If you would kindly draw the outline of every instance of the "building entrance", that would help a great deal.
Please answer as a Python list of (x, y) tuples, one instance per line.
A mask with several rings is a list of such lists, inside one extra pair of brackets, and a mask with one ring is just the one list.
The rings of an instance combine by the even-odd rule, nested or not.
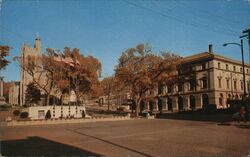
[(192, 109), (192, 110), (196, 108), (196, 106), (195, 97), (192, 95), (190, 95), (190, 109)]

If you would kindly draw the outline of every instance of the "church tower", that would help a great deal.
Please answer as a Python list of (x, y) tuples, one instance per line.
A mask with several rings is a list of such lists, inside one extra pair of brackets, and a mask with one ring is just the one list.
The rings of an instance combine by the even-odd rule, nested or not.
[(34, 49), (36, 52), (40, 52), (41, 50), (41, 41), (39, 37), (36, 37), (35, 42)]
[[(21, 67), (25, 67), (25, 65), (30, 64), (28, 63), (33, 62), (36, 64), (40, 64), (41, 48), (41, 39), (38, 37), (36, 37), (35, 41), (34, 48), (31, 47), (26, 44), (25, 43), (22, 47), (21, 58)], [(20, 86), (20, 104), (22, 107), (25, 103), (25, 101), (27, 85), (32, 82), (33, 79), (32, 78), (29, 74), (28, 72), (21, 68)]]

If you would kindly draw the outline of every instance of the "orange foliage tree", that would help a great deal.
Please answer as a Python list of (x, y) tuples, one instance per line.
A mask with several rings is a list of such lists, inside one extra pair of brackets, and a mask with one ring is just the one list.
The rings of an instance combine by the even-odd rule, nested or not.
[(116, 94), (118, 93), (115, 93), (115, 89), (116, 83), (115, 77), (111, 76), (109, 77), (104, 78), (101, 82), (101, 86), (103, 91), (103, 94), (107, 96), (108, 106), (108, 112), (110, 109), (110, 103), (111, 95)]
[(10, 47), (6, 45), (0, 45), (0, 71), (6, 67), (10, 61), (9, 62), (6, 58), (9, 54)]
[(47, 100), (46, 105), (49, 105), (49, 100), (52, 95), (60, 95), (63, 93), (68, 93), (72, 90), (76, 91), (77, 98), (79, 98), (86, 93), (90, 93), (96, 90), (96, 87), (99, 83), (98, 79), (101, 68), (101, 64), (98, 59), (97, 59), (92, 56), (85, 56), (79, 53), (79, 49), (75, 48), (72, 51), (69, 47), (65, 47), (63, 53), (55, 53), (55, 50), (51, 48), (46, 48), (46, 54), (43, 54), (36, 59), (31, 57), (29, 58), (29, 62), (26, 64), (22, 64), (21, 57), (14, 57), (14, 60), (18, 61), (22, 69), (28, 73), (31, 77), (33, 83), (47, 95)]
[(76, 93), (77, 97), (79, 98), (88, 93), (92, 93), (92, 96), (96, 96), (99, 95), (100, 91), (98, 78), (101, 70), (101, 64), (98, 59), (97, 59), (92, 56), (87, 56), (85, 57), (84, 55), (80, 54), (79, 49), (75, 48), (72, 51), (70, 48), (66, 47), (61, 55), (56, 53), (51, 49), (47, 49), (48, 54), (46, 58), (45, 56), (43, 62), (46, 66), (56, 70), (57, 71), (54, 76), (53, 81), (55, 87), (62, 91), (64, 93), (69, 93), (71, 89), (72, 91), (73, 89)]
[(135, 47), (128, 49), (124, 52), (123, 52), (118, 61), (118, 65), (116, 66), (115, 73), (115, 77), (122, 83), (124, 87), (129, 88), (132, 96), (135, 102), (136, 108), (136, 117), (139, 113), (139, 108), (141, 101), (145, 95), (146, 91), (153, 89), (158, 87), (159, 83), (166, 82), (172, 80), (177, 66), (180, 61), (181, 57), (172, 53), (162, 53), (161, 55), (157, 55), (152, 51), (151, 47), (146, 44), (140, 44)]

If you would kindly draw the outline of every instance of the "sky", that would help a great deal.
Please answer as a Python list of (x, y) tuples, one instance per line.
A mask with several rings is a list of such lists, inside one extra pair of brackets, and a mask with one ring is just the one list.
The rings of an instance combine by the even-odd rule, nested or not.
[[(229, 45), (223, 48), (222, 44), (228, 42), (241, 42), (239, 37), (246, 28), (250, 28), (250, 2), (247, 0), (141, 0), (0, 0), (1, 5), (0, 16), (0, 45), (8, 45), (12, 48), (8, 58), (11, 62), (0, 75), (3, 76), (5, 81), (16, 81), (20, 80), (20, 71), (17, 63), (12, 60), (13, 56), (21, 56), (21, 47), (25, 43), (33, 47), (36, 36), (41, 38), (43, 53), (47, 47), (61, 50), (65, 47), (75, 48), (79, 48), (81, 53), (85, 55), (91, 55), (99, 59), (102, 64), (102, 77), (111, 76), (114, 72), (114, 68), (121, 53), (130, 48), (142, 43), (146, 43), (150, 44), (155, 52), (168, 51), (174, 52), (184, 57), (190, 55), (202, 52), (208, 51), (208, 45), (213, 43), (213, 51), (218, 54), (241, 61), (240, 47), (236, 45)], [(249, 63), (249, 51), (247, 39), (244, 39), (245, 62)]]

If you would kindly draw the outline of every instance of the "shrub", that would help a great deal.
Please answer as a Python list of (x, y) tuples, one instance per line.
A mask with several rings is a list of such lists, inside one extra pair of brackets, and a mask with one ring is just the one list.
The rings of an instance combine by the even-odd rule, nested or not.
[(29, 114), (28, 112), (21, 112), (20, 117), (21, 118), (28, 118)]
[(209, 104), (204, 106), (203, 107), (204, 111), (207, 113), (215, 113), (216, 111), (216, 104)]
[(50, 119), (51, 117), (51, 115), (50, 110), (48, 110), (45, 116), (45, 119)]
[(0, 111), (7, 111), (12, 107), (10, 105), (6, 104), (0, 106)]
[(20, 113), (20, 111), (18, 110), (14, 110), (13, 113), (13, 115), (18, 116)]
[(120, 112), (125, 111), (125, 107), (118, 107), (117, 110), (118, 111)]

